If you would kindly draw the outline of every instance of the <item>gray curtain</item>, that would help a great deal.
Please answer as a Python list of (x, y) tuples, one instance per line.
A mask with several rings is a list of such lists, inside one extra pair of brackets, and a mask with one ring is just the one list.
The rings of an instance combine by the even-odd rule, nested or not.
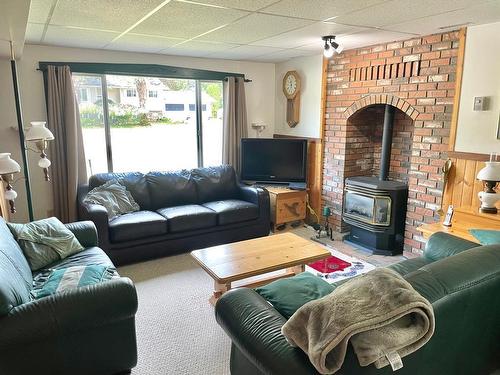
[(223, 163), (232, 165), (239, 173), (240, 167), (240, 139), (248, 136), (245, 92), (245, 87), (244, 78), (240, 77), (230, 77), (224, 83), (223, 89), (224, 95), (223, 105), (224, 107), (223, 130)]
[(77, 220), (77, 189), (80, 184), (86, 183), (87, 177), (83, 141), (78, 104), (76, 99), (70, 70), (68, 66), (49, 66), (47, 74), (47, 90), (48, 126), (54, 134), (55, 139), (50, 145), (50, 158), (52, 162), (51, 168), (54, 204), (54, 215), (65, 223)]

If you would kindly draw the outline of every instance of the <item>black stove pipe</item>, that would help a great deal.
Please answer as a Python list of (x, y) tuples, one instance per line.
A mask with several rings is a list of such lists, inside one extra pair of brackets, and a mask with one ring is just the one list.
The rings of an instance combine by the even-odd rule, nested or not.
[(395, 111), (393, 106), (386, 104), (385, 107), (383, 128), (382, 145), (381, 154), (380, 169), (379, 180), (383, 181), (387, 180), (390, 166), (391, 153), (392, 143), (392, 139), (394, 119), (394, 115)]

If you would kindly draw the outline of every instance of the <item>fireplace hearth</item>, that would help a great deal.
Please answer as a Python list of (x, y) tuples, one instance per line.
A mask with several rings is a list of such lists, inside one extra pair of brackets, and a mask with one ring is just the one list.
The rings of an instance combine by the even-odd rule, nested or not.
[(390, 165), (394, 116), (395, 107), (387, 104), (385, 105), (380, 164), (380, 172), (378, 177), (372, 176), (357, 176), (346, 178), (345, 182), (343, 220), (352, 227), (346, 241), (373, 253), (383, 255), (394, 255), (403, 253), (405, 221), (408, 192), (408, 186), (404, 183), (388, 179)]

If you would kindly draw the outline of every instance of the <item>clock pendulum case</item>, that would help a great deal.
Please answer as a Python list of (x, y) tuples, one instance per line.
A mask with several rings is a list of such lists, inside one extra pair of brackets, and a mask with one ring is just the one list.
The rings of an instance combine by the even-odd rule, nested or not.
[(294, 127), (298, 124), (300, 116), (300, 77), (296, 71), (288, 71), (285, 75), (283, 81), (283, 92), (287, 99), (286, 119), (287, 123), (290, 127)]

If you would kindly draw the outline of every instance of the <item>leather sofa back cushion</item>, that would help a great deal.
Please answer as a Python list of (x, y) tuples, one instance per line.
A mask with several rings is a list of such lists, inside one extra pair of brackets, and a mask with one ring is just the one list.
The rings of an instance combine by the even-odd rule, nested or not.
[(13, 308), (17, 306), (30, 301), (30, 292), (33, 281), (31, 271), (27, 261), (4, 220), (0, 216), (0, 316), (5, 315)]
[(237, 179), (233, 167), (226, 165), (204, 168), (193, 169), (192, 174), (197, 187), (199, 202), (203, 203), (220, 200), (236, 198)]
[(102, 173), (91, 176), (89, 180), (89, 190), (91, 190), (98, 186), (100, 186), (109, 181), (115, 179), (121, 184), (124, 185), (131, 194), (134, 199), (139, 205), (141, 210), (151, 210), (151, 202), (146, 176), (139, 172), (130, 172), (128, 173)]
[(432, 261), (439, 260), (457, 254), (466, 250), (480, 246), (480, 245), (474, 242), (463, 239), (444, 232), (436, 232), (431, 236), (427, 242), (424, 253), (424, 257)]
[(146, 176), (150, 194), (152, 208), (155, 210), (163, 208), (197, 203), (197, 194), (195, 184), (190, 172), (186, 170), (171, 172), (149, 172)]

